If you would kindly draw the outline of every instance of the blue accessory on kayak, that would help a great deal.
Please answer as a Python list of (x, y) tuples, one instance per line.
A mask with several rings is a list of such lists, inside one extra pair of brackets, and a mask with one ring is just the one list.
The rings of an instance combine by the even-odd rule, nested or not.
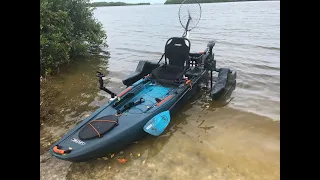
[(167, 111), (162, 112), (156, 115), (150, 120), (146, 123), (143, 129), (144, 129), (144, 131), (154, 136), (159, 136), (166, 128), (170, 122), (170, 111), (167, 110)]

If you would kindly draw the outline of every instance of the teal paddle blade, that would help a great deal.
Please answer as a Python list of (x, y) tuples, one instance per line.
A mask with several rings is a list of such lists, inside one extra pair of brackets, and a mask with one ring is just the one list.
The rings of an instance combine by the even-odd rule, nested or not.
[(143, 126), (144, 131), (154, 136), (159, 136), (166, 128), (170, 122), (170, 111), (167, 110), (167, 111), (162, 112), (156, 115), (146, 123), (144, 127)]

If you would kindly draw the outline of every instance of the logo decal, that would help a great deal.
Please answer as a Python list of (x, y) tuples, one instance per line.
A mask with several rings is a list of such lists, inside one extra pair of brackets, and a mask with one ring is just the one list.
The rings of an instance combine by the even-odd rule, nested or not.
[(86, 143), (78, 139), (74, 138), (72, 138), (71, 141), (80, 145), (85, 145)]

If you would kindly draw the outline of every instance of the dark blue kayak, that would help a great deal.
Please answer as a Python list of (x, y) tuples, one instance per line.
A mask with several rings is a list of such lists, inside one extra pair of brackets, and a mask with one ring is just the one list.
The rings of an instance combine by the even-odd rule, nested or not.
[(236, 81), (236, 73), (226, 68), (217, 69), (212, 50), (215, 42), (209, 42), (206, 51), (199, 53), (190, 53), (191, 42), (187, 39), (182, 37), (175, 37), (169, 39), (166, 44), (165, 51), (159, 62), (160, 62), (164, 56), (165, 62), (164, 64), (140, 61), (134, 73), (122, 82), (128, 87), (118, 95), (110, 91), (103, 87), (102, 77), (101, 72), (99, 76), (100, 88), (111, 94), (113, 98), (106, 104), (97, 110), (65, 135), (50, 148), (50, 152), (57, 158), (69, 161), (79, 162), (105, 156), (111, 153), (119, 151), (148, 134), (158, 136), (164, 133), (166, 127), (170, 122), (171, 115), (175, 113), (193, 96), (200, 90), (202, 84), (206, 84), (210, 76), (210, 72), (215, 71), (219, 72), (216, 82), (211, 90), (211, 97), (214, 99), (219, 99), (229, 92), (234, 90)]

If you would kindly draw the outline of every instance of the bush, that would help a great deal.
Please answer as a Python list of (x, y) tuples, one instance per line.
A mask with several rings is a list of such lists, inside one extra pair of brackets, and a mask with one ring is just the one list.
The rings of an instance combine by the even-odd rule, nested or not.
[(59, 92), (51, 84), (48, 76), (42, 79), (42, 76), (50, 74), (56, 73), (62, 65), (68, 64), (73, 60), (78, 59), (77, 56), (86, 56), (101, 51), (101, 47), (106, 45), (106, 35), (101, 24), (94, 19), (93, 14), (94, 9), (88, 6), (88, 0), (40, 0), (40, 124), (49, 118), (54, 112), (54, 107), (53, 105), (55, 98)]
[(92, 52), (96, 52), (100, 50), (101, 46), (106, 46), (106, 35), (102, 28), (102, 24), (96, 21), (93, 16), (93, 8), (87, 6), (88, 0), (40, 0), (40, 75), (56, 73), (61, 65), (68, 64), (78, 56), (84, 56), (88, 55)]

